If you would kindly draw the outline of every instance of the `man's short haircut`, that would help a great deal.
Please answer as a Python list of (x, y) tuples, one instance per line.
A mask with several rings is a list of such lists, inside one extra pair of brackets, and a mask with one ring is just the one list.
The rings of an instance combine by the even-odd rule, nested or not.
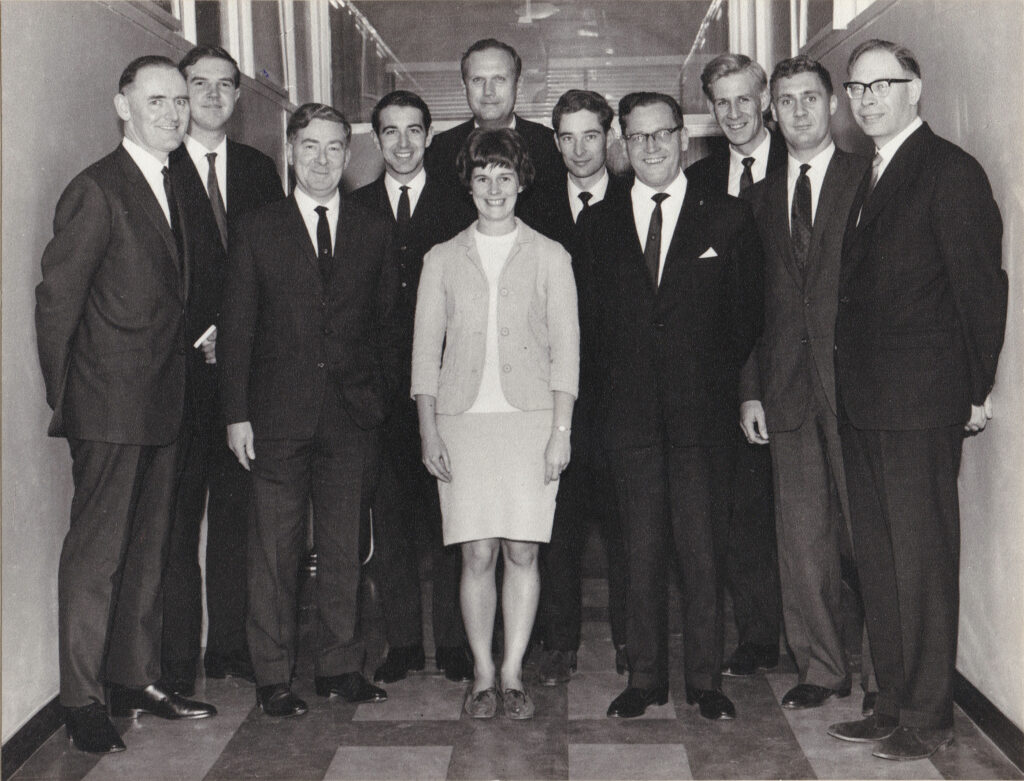
[(456, 169), (460, 181), (468, 190), (471, 186), (472, 177), (474, 169), (495, 166), (508, 168), (516, 172), (520, 186), (527, 187), (534, 181), (535, 169), (524, 140), (517, 131), (507, 128), (489, 130), (480, 128), (470, 133), (457, 156)]
[(413, 92), (405, 90), (395, 90), (382, 97), (372, 109), (371, 118), (371, 123), (374, 133), (380, 135), (380, 115), (385, 108), (392, 106), (417, 108), (421, 113), (424, 131), (429, 130), (431, 123), (431, 116), (428, 106), (420, 96)]
[(819, 62), (806, 55), (802, 54), (791, 58), (780, 61), (774, 68), (770, 78), (771, 92), (774, 99), (776, 83), (781, 79), (790, 78), (801, 73), (811, 73), (817, 75), (825, 89), (828, 96), (833, 96), (833, 87), (829, 71)]
[(520, 57), (514, 48), (508, 44), (493, 38), (485, 38), (477, 41), (470, 46), (462, 56), (460, 63), (460, 67), (463, 83), (466, 79), (467, 62), (470, 56), (474, 53), (490, 49), (498, 49), (508, 54), (513, 59), (514, 73), (514, 80), (518, 81), (521, 75), (522, 67), (522, 62)]
[(907, 47), (882, 39), (870, 39), (858, 45), (851, 53), (848, 61), (847, 70), (848, 75), (858, 59), (864, 54), (870, 51), (879, 50), (887, 51), (894, 55), (905, 72), (912, 73), (916, 78), (921, 78), (921, 70), (917, 58)]
[(768, 79), (766, 73), (760, 64), (743, 54), (726, 53), (716, 57), (706, 64), (701, 74), (702, 90), (709, 100), (714, 100), (713, 86), (716, 81), (724, 77), (739, 73), (746, 73), (754, 78), (758, 93), (764, 92), (768, 86)]
[(634, 92), (623, 96), (619, 102), (618, 109), (620, 128), (625, 134), (628, 116), (635, 108), (660, 104), (667, 105), (671, 110), (675, 123), (682, 128), (684, 123), (682, 110), (678, 102), (672, 97), (666, 94), (653, 92)]
[(178, 69), (187, 80), (187, 69), (197, 63), (200, 59), (209, 57), (224, 60), (231, 63), (234, 69), (234, 84), (237, 89), (240, 85), (240, 72), (237, 61), (222, 47), (210, 45), (197, 45), (187, 52), (178, 64)]
[(350, 124), (342, 113), (330, 106), (319, 103), (306, 103), (299, 107), (290, 117), (287, 125), (286, 136), (289, 143), (293, 141), (298, 132), (309, 125), (313, 121), (319, 119), (340, 124), (343, 126), (345, 133), (346, 145), (351, 138), (352, 129)]
[(166, 56), (158, 55), (145, 55), (132, 60), (125, 68), (120, 77), (118, 85), (118, 91), (122, 92), (135, 81), (137, 74), (142, 68), (155, 66), (176, 69), (178, 68), (173, 61)]
[(552, 126), (557, 135), (563, 115), (575, 113), (582, 110), (589, 111), (597, 115), (600, 124), (606, 133), (610, 130), (614, 114), (612, 109), (605, 98), (598, 93), (590, 90), (571, 89), (561, 95), (553, 108), (552, 117)]

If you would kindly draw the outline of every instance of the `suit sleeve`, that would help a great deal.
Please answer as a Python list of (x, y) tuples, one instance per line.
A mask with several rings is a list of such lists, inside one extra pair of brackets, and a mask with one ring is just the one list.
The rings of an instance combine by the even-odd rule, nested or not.
[(425, 255), (418, 288), (414, 327), (411, 375), (411, 396), (426, 395), (438, 397), (440, 367), (446, 327), (446, 306), (443, 279), (444, 257), (439, 248), (434, 248)]
[(947, 273), (967, 350), (970, 375), (971, 402), (975, 405), (983, 404), (994, 383), (998, 358), (1004, 339), (1008, 294), (1007, 276), (1001, 265), (1002, 220), (985, 173), (976, 160), (965, 154), (954, 157), (939, 178), (931, 212), (931, 222)]
[(285, 197), (282, 186), (281, 180), (276, 167), (272, 159), (263, 155), (260, 159), (260, 170), (257, 179), (259, 190), (254, 208), (258, 208), (275, 201), (281, 200)]
[(385, 399), (389, 402), (395, 398), (397, 388), (404, 373), (401, 364), (406, 355), (408, 320), (407, 313), (402, 310), (400, 291), (401, 279), (390, 226), (381, 221), (383, 262), (377, 292), (377, 353), (380, 358), (385, 385)]
[(81, 175), (70, 183), (58, 202), (54, 219), (54, 236), (45, 249), (42, 258), (42, 280), (36, 288), (36, 306), (35, 315), (39, 358), (44, 380), (48, 405), (54, 410), (60, 401), (76, 332), (87, 302), (93, 278), (107, 251), (111, 229), (111, 210), (104, 192), (96, 182), (87, 176)]
[(244, 220), (232, 237), (217, 344), (218, 358), (220, 366), (220, 391), (221, 403), (227, 424), (250, 420), (248, 395), (252, 353), (258, 316), (259, 290), (255, 261), (250, 243), (252, 239), (251, 231), (246, 229), (252, 220)]

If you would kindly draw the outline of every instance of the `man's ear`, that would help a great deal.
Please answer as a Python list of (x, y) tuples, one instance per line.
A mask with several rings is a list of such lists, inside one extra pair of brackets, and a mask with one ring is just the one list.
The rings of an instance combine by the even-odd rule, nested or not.
[(919, 102), (922, 91), (922, 82), (920, 78), (913, 78), (908, 85), (908, 96), (910, 105), (916, 106)]
[(429, 147), (432, 142), (434, 134), (434, 129), (432, 125), (431, 127), (427, 128), (424, 145), (425, 147)]
[(771, 98), (769, 90), (767, 88), (763, 90), (760, 96), (760, 110), (763, 115), (768, 109), (771, 102)]
[(125, 121), (129, 121), (131, 117), (130, 105), (126, 96), (120, 92), (114, 95), (114, 104), (116, 112), (121, 120)]

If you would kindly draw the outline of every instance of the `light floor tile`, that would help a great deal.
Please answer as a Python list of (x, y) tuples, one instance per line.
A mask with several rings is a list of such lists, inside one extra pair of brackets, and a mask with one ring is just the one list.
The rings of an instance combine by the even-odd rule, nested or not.
[[(879, 759), (871, 755), (873, 745), (837, 740), (827, 734), (828, 725), (838, 722), (861, 719), (861, 692), (856, 687), (850, 697), (841, 699), (831, 698), (819, 708), (803, 710), (791, 710), (781, 709), (808, 761), (819, 779), (859, 778), (864, 779), (939, 779), (944, 778), (930, 761), (897, 762)], [(773, 692), (778, 700), (797, 682), (793, 674), (766, 674)]]
[[(568, 716), (569, 720), (594, 719), (605, 719), (608, 706), (625, 688), (626, 684), (625, 678), (613, 673), (577, 673), (568, 686)], [(649, 706), (641, 719), (676, 719), (676, 713), (671, 700), (663, 706)]]
[(466, 689), (465, 684), (451, 682), (440, 675), (414, 674), (400, 681), (385, 686), (389, 698), (385, 702), (358, 706), (352, 721), (408, 721), (431, 720), (459, 720)]
[[(168, 721), (152, 716), (143, 715), (132, 722), (122, 737), (128, 749), (122, 753), (103, 756), (85, 777), (88, 781), (179, 779), (202, 778), (210, 769), (254, 706), (255, 698), (252, 684), (235, 679), (227, 679), (220, 681), (207, 681), (204, 688), (201, 681), (194, 698), (215, 705), (218, 711), (216, 717), (199, 720)], [(125, 723), (119, 719), (114, 723)]]
[(693, 778), (685, 749), (682, 745), (662, 744), (600, 744), (570, 744), (568, 748), (569, 758), (569, 779), (592, 779), (596, 781), (607, 779), (649, 779), (655, 781)]
[(375, 781), (379, 780), (396, 781), (411, 779), (418, 781), (443, 781), (447, 776), (453, 748), (449, 746), (418, 746), (360, 747), (339, 747), (324, 777), (324, 781)]

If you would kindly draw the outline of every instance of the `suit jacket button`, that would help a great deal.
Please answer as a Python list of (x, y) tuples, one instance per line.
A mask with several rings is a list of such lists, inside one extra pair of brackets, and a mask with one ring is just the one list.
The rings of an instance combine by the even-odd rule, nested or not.
[(806, 337), (802, 337), (804, 338), (801, 338), (800, 342), (802, 345), (806, 345), (809, 343), (809, 339)]
[(506, 336), (510, 333), (508, 327), (502, 327), (500, 331), (501, 335)]
[(839, 302), (842, 304), (848, 304), (850, 300), (848, 296), (844, 296), (840, 297)]
[(500, 291), (500, 295), (504, 296), (508, 296), (509, 292), (507, 288), (502, 288)]
[(652, 322), (653, 327), (658, 330), (664, 330), (665, 326), (665, 324), (661, 321), (657, 321), (657, 320)]
[(325, 368), (325, 363), (323, 362), (318, 362), (316, 367), (322, 369)]
[(507, 364), (506, 363), (503, 367), (503, 371), (506, 373), (511, 373), (512, 369), (511, 365)]

